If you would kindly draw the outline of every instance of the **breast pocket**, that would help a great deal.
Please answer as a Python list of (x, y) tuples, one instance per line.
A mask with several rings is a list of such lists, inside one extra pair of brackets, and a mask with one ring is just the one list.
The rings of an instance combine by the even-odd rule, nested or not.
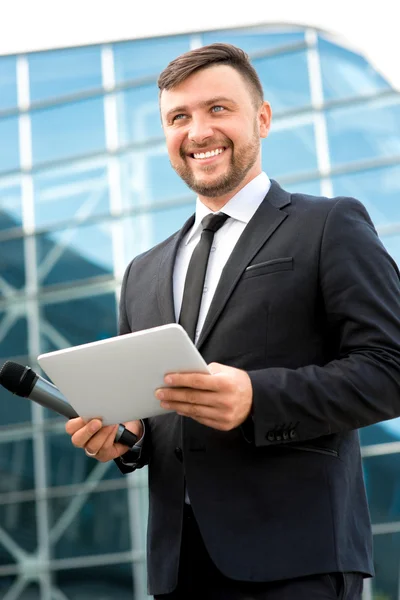
[(293, 270), (293, 257), (285, 257), (283, 258), (279, 258), (259, 263), (253, 264), (247, 267), (242, 277), (243, 278), (256, 277), (261, 275), (283, 271)]

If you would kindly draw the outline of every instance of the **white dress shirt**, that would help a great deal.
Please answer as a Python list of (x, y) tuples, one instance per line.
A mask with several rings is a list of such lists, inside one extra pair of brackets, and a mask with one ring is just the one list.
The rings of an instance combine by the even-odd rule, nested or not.
[[(228, 201), (221, 211), (230, 217), (215, 234), (210, 252), (203, 291), (203, 296), (200, 308), (195, 337), (196, 343), (203, 326), (223, 269), (243, 231), (263, 200), (270, 188), (271, 183), (267, 175), (263, 172), (257, 176)], [(182, 303), (185, 280), (190, 260), (194, 249), (200, 240), (202, 229), (201, 222), (204, 217), (213, 212), (197, 198), (195, 223), (183, 238), (177, 253), (173, 275), (173, 287), (174, 305), (176, 318), (178, 322)]]

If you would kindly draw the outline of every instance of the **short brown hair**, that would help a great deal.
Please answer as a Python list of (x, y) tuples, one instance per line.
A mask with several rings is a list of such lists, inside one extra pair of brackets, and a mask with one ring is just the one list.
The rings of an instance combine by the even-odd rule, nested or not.
[(264, 97), (263, 88), (257, 73), (250, 61), (249, 57), (246, 52), (239, 48), (230, 44), (222, 43), (215, 43), (186, 52), (170, 62), (167, 67), (163, 70), (158, 79), (158, 86), (161, 94), (163, 90), (169, 90), (180, 84), (195, 72), (216, 65), (227, 65), (237, 70), (250, 85), (257, 98), (257, 103), (263, 101)]

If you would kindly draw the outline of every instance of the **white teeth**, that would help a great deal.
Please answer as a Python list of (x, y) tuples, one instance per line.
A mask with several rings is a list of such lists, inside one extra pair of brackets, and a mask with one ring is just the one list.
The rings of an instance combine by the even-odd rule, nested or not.
[(209, 158), (220, 154), (224, 151), (223, 148), (220, 148), (212, 151), (208, 151), (205, 153), (194, 153), (193, 155), (195, 159), (200, 159)]

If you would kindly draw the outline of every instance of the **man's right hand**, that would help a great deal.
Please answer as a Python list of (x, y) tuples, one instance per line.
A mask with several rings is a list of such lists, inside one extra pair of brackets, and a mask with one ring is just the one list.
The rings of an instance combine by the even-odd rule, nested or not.
[[(102, 426), (101, 419), (94, 419), (87, 421), (80, 417), (69, 419), (65, 427), (67, 433), (71, 436), (71, 440), (74, 446), (84, 449), (91, 456), (102, 462), (106, 462), (118, 458), (129, 450), (128, 446), (118, 443), (113, 443), (118, 429), (118, 425), (106, 426)], [(124, 423), (126, 428), (137, 436), (139, 441), (143, 435), (143, 426), (141, 421), (136, 420)]]

